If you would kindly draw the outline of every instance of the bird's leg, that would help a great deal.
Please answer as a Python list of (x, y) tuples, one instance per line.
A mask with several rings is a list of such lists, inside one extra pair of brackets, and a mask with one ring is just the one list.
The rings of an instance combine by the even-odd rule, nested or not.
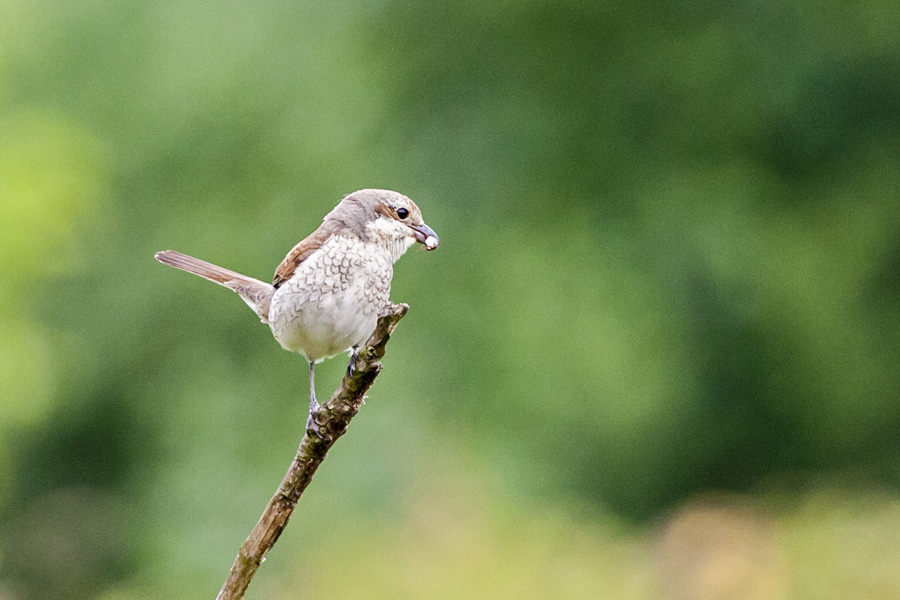
[(316, 399), (314, 377), (314, 362), (309, 360), (309, 383), (310, 387), (309, 404), (309, 414), (306, 426), (307, 432), (311, 432), (319, 438), (324, 439), (319, 427), (314, 418), (319, 408), (319, 405)]
[(353, 346), (347, 370), (348, 378), (352, 378), (354, 370), (354, 366), (356, 361), (358, 357), (359, 349), (357, 346)]

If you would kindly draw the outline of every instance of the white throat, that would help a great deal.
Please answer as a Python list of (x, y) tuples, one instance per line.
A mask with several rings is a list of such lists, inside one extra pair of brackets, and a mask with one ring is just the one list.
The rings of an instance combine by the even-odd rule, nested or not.
[(383, 249), (390, 255), (392, 262), (396, 262), (416, 241), (409, 228), (401, 223), (383, 218), (378, 218), (367, 225), (367, 231), (370, 241)]

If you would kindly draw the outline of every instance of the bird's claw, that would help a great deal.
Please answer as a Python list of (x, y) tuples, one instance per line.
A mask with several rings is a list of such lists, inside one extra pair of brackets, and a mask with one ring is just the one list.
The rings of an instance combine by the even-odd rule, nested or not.
[(354, 366), (359, 354), (359, 348), (353, 348), (348, 365), (347, 370), (347, 377), (352, 378), (354, 371)]
[[(315, 412), (310, 412), (306, 425), (306, 430), (307, 434), (317, 437), (320, 440), (325, 440), (329, 437), (322, 431), (322, 426), (318, 424), (314, 417)], [(318, 410), (318, 407), (315, 408)]]

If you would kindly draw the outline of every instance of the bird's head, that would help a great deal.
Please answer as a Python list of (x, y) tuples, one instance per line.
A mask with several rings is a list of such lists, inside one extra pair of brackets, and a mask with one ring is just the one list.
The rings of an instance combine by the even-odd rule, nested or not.
[(411, 199), (397, 192), (378, 189), (363, 189), (346, 196), (329, 216), (338, 216), (364, 239), (383, 245), (388, 249), (396, 260), (411, 246), (417, 241), (423, 244), (427, 250), (432, 250), (441, 245), (438, 236), (429, 226), (424, 223), (420, 209)]

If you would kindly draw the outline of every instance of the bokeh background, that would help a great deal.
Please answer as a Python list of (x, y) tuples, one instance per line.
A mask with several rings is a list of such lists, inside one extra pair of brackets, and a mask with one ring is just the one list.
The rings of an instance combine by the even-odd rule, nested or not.
[[(283, 351), (239, 299), (225, 290), (155, 263), (152, 253), (170, 247), (263, 279), (343, 195), (364, 186), (398, 189), (416, 200), (444, 243), (436, 253), (411, 252), (396, 265), (393, 298), (413, 306), (389, 346), (384, 369), (361, 413), (327, 459), (251, 588), (249, 598), (891, 599), (900, 597), (900, 12), (897, 1), (581, 2), (245, 2), (4, 0), (0, 5), (0, 600), (212, 598), (293, 456), (305, 421), (306, 368), (302, 359)], [(320, 396), (335, 388), (346, 362), (340, 357), (318, 370)]]

